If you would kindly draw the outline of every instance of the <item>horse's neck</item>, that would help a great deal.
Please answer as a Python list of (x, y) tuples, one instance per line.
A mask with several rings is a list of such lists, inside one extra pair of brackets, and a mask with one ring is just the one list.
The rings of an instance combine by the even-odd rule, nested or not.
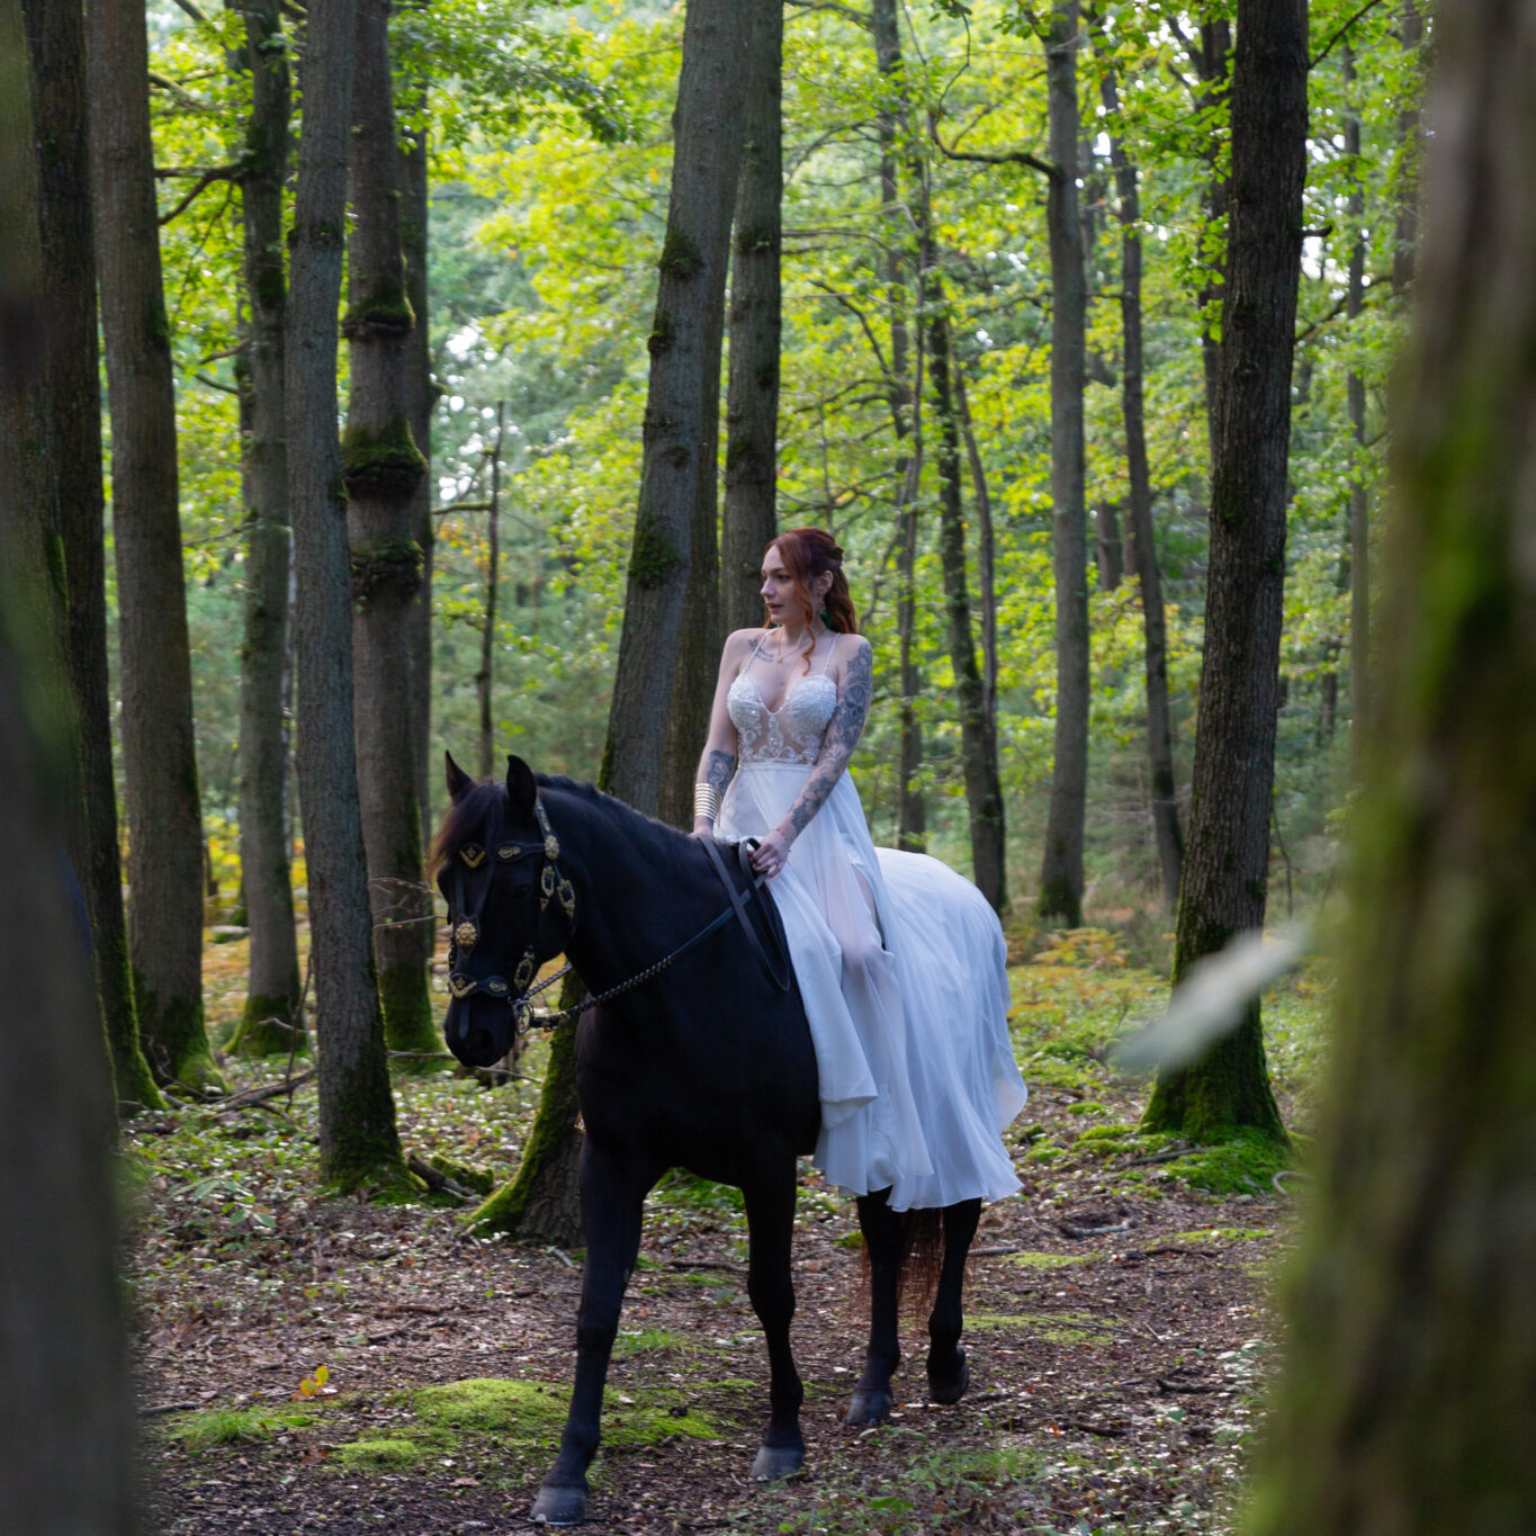
[(546, 788), (555, 829), (578, 880), (578, 921), (566, 955), (594, 992), (620, 984), (677, 948), (700, 926), (697, 909), (703, 905), (695, 859), (683, 834), (670, 832), (615, 800), (592, 800)]

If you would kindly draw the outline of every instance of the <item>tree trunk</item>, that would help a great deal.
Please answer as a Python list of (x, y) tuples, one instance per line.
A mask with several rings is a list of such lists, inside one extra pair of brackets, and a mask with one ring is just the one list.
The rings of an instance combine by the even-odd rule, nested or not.
[(504, 438), (504, 402), (498, 401), (496, 409), (496, 439), (490, 462), (491, 477), (489, 503), (487, 510), (487, 567), (485, 600), (482, 624), (480, 667), (476, 677), (479, 712), (479, 776), (486, 779), (494, 775), (494, 756), (492, 690), (495, 631), (497, 611), (497, 591), (500, 559), (499, 510), (501, 460)]
[[(1204, 372), (1208, 433), (1213, 458), (1215, 453), (1217, 404), (1221, 373), (1221, 341), (1209, 318), (1224, 306), (1225, 237), (1222, 230), (1230, 214), (1230, 185), (1219, 169), (1220, 133), (1210, 132), (1209, 175), (1205, 198), (1207, 248), (1204, 259), (1209, 275), (1200, 292), (1202, 315), (1202, 357)], [(1227, 100), (1229, 60), (1232, 52), (1230, 21), (1221, 18), (1201, 25), (1200, 45), (1194, 61), (1205, 88), (1198, 96), (1198, 110), (1211, 115)]]
[(721, 583), (724, 631), (762, 625), (761, 556), (776, 533), (776, 490), (781, 300), (782, 109), (783, 6), (778, 0), (762, 0), (755, 10), (761, 34), (753, 39), (750, 78), (744, 86), (746, 127), (736, 208), (730, 302), (730, 352)]
[[(408, 149), (402, 152), (400, 214), (406, 293), (415, 321), (406, 340), (405, 410), (409, 430), (428, 467), (413, 491), (409, 520), (421, 556), (421, 580), (409, 614), (411, 717), (415, 758), (415, 787), (425, 841), (435, 823), (431, 813), (432, 767), (432, 588), (435, 530), (432, 513), (431, 418), (438, 397), (431, 366), (428, 271), (429, 231), (428, 143), (425, 129), (407, 136)], [(416, 935), (425, 967), (434, 950), (433, 926), (422, 924), (405, 931)], [(425, 81), (417, 84), (424, 96)]]
[(1440, 10), (1437, 71), (1415, 338), (1394, 410), (1394, 505), (1383, 584), (1378, 702), (1369, 722), (1332, 1056), (1301, 1258), (1287, 1291), (1286, 1359), (1247, 1531), (1253, 1536), (1418, 1536), (1527, 1531), (1536, 1521), (1536, 1397), (1536, 1321), (1530, 1277), (1536, 1266), (1536, 1148), (1529, 1131), (1536, 1118), (1536, 814), (1536, 524), (1530, 491), (1536, 458), (1528, 411), (1536, 379), (1536, 112), (1536, 7), (1527, 0), (1467, 0)]
[[(1306, 129), (1307, 26), (1305, 0), (1239, 0), (1231, 93), (1232, 148), (1231, 213), (1212, 489), (1206, 625), (1189, 841), (1178, 915), (1174, 981), (1179, 982), (1197, 960), (1224, 947), (1238, 933), (1262, 927), (1267, 889), (1285, 558), (1290, 391), (1301, 242)], [(1178, 1132), (1203, 1145), (1246, 1130), (1283, 1140), (1285, 1135), (1268, 1081), (1258, 1001), (1253, 1002), (1237, 1029), (1191, 1066), (1161, 1072), (1143, 1121), (1146, 1129)]]
[[(701, 477), (714, 477), (715, 449), (706, 396), (712, 393), (718, 410), (719, 343), (732, 211), (740, 172), (743, 126), (736, 83), (741, 77), (740, 9), (720, 0), (689, 0), (674, 125), (674, 167), (655, 318), (648, 344), (652, 360), (644, 432), (644, 460), (616, 677), (599, 786), (652, 815), (658, 807), (684, 592), (688, 590)], [(575, 1084), (574, 1026), (557, 1030), (533, 1128), (516, 1177), (483, 1214), (500, 1229), (547, 1242), (570, 1243), (579, 1227), (576, 1174), (581, 1142)], [(581, 994), (578, 982), (567, 982), (561, 1006), (573, 1006)], [(719, 597), (718, 568), (710, 588)]]
[(24, 0), (30, 57), (37, 154), (46, 155), (47, 175), (38, 177), (38, 207), (46, 311), (51, 321), (46, 338), (48, 432), (53, 451), (57, 492), (57, 526), (65, 583), (68, 664), (78, 736), (79, 803), (70, 821), (69, 851), (82, 888), (92, 933), (96, 992), (112, 1057), (119, 1100), (126, 1110), (164, 1107), (141, 1048), (129, 965), (112, 748), (105, 583), (101, 416), (93, 227), (90, 186), (83, 12), (75, 6)]
[(1124, 573), (1124, 549), (1117, 506), (1112, 499), (1106, 498), (1099, 502), (1095, 512), (1095, 536), (1097, 555), (1097, 588), (1102, 591), (1113, 591), (1118, 589)]
[(983, 658), (983, 704), (990, 734), (995, 738), (997, 731), (997, 697), (999, 664), (995, 567), (995, 538), (989, 489), (970, 411), (963, 367), (956, 361), (953, 371), (958, 419), (963, 435), (972, 484), (977, 523), (977, 570), (978, 592), (981, 609), (981, 639)]
[[(1364, 378), (1357, 365), (1349, 370), (1346, 383), (1348, 416), (1352, 435), (1349, 517), (1351, 619), (1349, 669), (1351, 713), (1357, 739), (1370, 711), (1370, 592), (1369, 505), (1367, 489), (1366, 391)], [(1345, 209), (1353, 234), (1347, 274), (1346, 313), (1351, 322), (1360, 315), (1364, 300), (1365, 239), (1361, 221), (1364, 215), (1364, 190), (1356, 172)], [(1361, 125), (1358, 107), (1351, 101), (1344, 122), (1345, 152), (1356, 165), (1361, 151)], [(1353, 51), (1346, 42), (1340, 52), (1346, 90), (1352, 93), (1356, 77)]]
[[(1400, 110), (1398, 116), (1398, 138), (1397, 212), (1392, 273), (1393, 287), (1400, 294), (1406, 293), (1413, 279), (1419, 233), (1418, 205), (1419, 193), (1418, 164), (1422, 148), (1419, 104), (1416, 93)], [(1399, 36), (1402, 48), (1419, 58), (1424, 48), (1424, 23), (1420, 0), (1401, 0), (1399, 11)]]
[(122, 742), (129, 830), (129, 943), (140, 1031), (150, 1062), (162, 1079), (199, 1091), (223, 1086), (207, 1043), (201, 992), (202, 842), (180, 525), (175, 407), (169, 330), (164, 301), (150, 129), (146, 18), (141, 0), (91, 0), (88, 64), (98, 267), (112, 429), (113, 526), (120, 625)]
[(926, 187), (920, 193), (924, 259), (921, 287), (928, 316), (927, 345), (938, 441), (935, 460), (940, 486), (940, 547), (948, 641), (960, 714), (961, 742), (975, 884), (997, 912), (1007, 906), (1005, 819), (997, 764), (996, 739), (988, 723), (984, 678), (977, 665), (967, 585), (965, 524), (961, 493), (960, 439), (953, 385), (952, 336), (941, 279), (934, 259)]
[[(1162, 878), (1162, 904), (1169, 913), (1177, 907), (1185, 847), (1177, 809), (1172, 746), (1172, 727), (1167, 675), (1166, 621), (1157, 558), (1145, 430), (1141, 295), (1143, 262), (1137, 170), (1126, 154), (1121, 138), (1110, 136), (1111, 161), (1116, 180), (1122, 236), (1121, 289), (1122, 348), (1122, 394), (1129, 488), (1128, 507), (1131, 555), (1140, 590), (1144, 619), (1144, 659), (1151, 810)], [(1105, 73), (1100, 88), (1106, 111), (1114, 118), (1119, 110), (1114, 75)]]
[(241, 388), (242, 462), (248, 529), (240, 710), (240, 842), (243, 898), (251, 937), (247, 1001), (230, 1049), (253, 1055), (288, 1053), (303, 1025), (298, 1016), (300, 981), (287, 837), (288, 732), (284, 716), (289, 617), (290, 555), (283, 388), (285, 281), (282, 201), (289, 160), (290, 88), (279, 0), (250, 0), (245, 10), (246, 48), (242, 65), (251, 75), (252, 107), (246, 130), (242, 187), (245, 299), (250, 314), (245, 355), (236, 367)]
[(705, 396), (718, 388), (718, 340), (731, 219), (740, 169), (743, 124), (738, 83), (748, 49), (738, 7), (723, 0), (689, 0), (674, 128), (674, 164), (654, 323), (647, 343), (651, 356), (641, 483), (601, 782), (639, 809), (654, 812), (660, 800), (667, 716), (672, 702), (685, 594), (688, 590), (701, 478), (713, 479), (716, 461)]
[[(8, 591), (0, 633), (0, 866), (13, 873), (0, 894), (0, 1025), (6, 1069), (0, 1073), (0, 1251), (5, 1255), (0, 1315), (0, 1504), (7, 1528), (33, 1536), (132, 1536), (137, 1482), (134, 1413), (117, 1257), (119, 1208), (110, 1071), (89, 989), (86, 947), (55, 873), (71, 807), (60, 785), (72, 776), (72, 751), (55, 718), (28, 716), (24, 701), (38, 697), (37, 636), (24, 634), (21, 608)], [(32, 150), (24, 125), (26, 49), (18, 0), (0, 0), (0, 210), (14, 216), (21, 166)], [(0, 272), (0, 391), (18, 383), (17, 329), (42, 330), (36, 291), (20, 296), (11, 283), (18, 225), (11, 217)], [(27, 513), (12, 500), (20, 487), (14, 464), (0, 445), (0, 527)]]
[(1082, 925), (1083, 853), (1088, 761), (1089, 666), (1083, 405), (1085, 361), (1086, 292), (1076, 179), (1079, 122), (1077, 84), (1078, 0), (1055, 0), (1046, 50), (1050, 157), (1055, 169), (1049, 180), (1047, 211), (1053, 295), (1051, 329), (1051, 477), (1057, 662), (1053, 770), (1038, 907), (1041, 918), (1072, 928)]
[(395, 1050), (429, 1055), (440, 1049), (422, 949), (413, 920), (431, 914), (431, 896), (425, 886), (421, 815), (416, 793), (416, 743), (411, 721), (411, 614), (420, 584), (421, 558), (412, 527), (413, 498), (427, 466), (411, 435), (407, 411), (413, 396), (406, 342), (415, 322), (406, 293), (399, 213), (402, 161), (398, 150), (388, 39), (389, 0), (356, 0), (357, 32), (349, 170), (353, 219), (348, 258), (349, 302), (343, 329), (349, 341), (351, 392), (342, 458), (351, 552), (357, 772), (373, 916), (375, 927), (378, 983), (388, 1045)]
[(342, 488), (342, 457), (336, 431), (337, 315), (341, 280), (356, 0), (309, 0), (303, 84), (307, 106), (299, 153), (285, 345), (289, 504), (294, 529), (299, 780), (310, 897), (322, 1179), (336, 1188), (412, 1188), (401, 1158), (376, 983), (353, 724), (351, 579)]
[[(900, 695), (899, 720), (898, 848), (919, 852), (926, 850), (926, 805), (916, 781), (923, 758), (922, 730), (917, 706), (922, 690), (922, 674), (914, 655), (916, 619), (916, 567), (920, 516), (915, 505), (922, 455), (923, 344), (920, 327), (916, 337), (915, 380), (908, 384), (908, 356), (912, 340), (907, 317), (911, 271), (916, 264), (912, 248), (912, 219), (902, 199), (899, 178), (899, 140), (911, 131), (900, 72), (902, 60), (897, 0), (871, 0), (871, 27), (884, 96), (878, 115), (881, 197), (887, 300), (890, 317), (890, 357), (887, 390), (897, 447), (893, 471), (896, 510), (900, 523), (897, 614)], [(921, 178), (921, 162), (909, 144), (904, 148), (915, 178)]]

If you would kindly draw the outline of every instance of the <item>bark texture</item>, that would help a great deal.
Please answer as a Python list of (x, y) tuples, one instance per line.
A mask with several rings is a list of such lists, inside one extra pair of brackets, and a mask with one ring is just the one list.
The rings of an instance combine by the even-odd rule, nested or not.
[[(1350, 701), (1357, 739), (1370, 712), (1370, 625), (1371, 589), (1369, 503), (1367, 487), (1366, 384), (1357, 366), (1349, 370), (1346, 382), (1347, 408), (1353, 442), (1349, 507), (1350, 586)], [(1347, 274), (1346, 313), (1354, 321), (1363, 309), (1366, 248), (1363, 228), (1364, 192), (1359, 180), (1354, 181), (1347, 202), (1347, 214), (1354, 228)], [(1361, 149), (1361, 125), (1358, 109), (1351, 105), (1344, 122), (1345, 154), (1358, 160)], [(1341, 62), (1346, 84), (1352, 86), (1356, 78), (1352, 48), (1346, 43), (1341, 48)]]
[[(1392, 274), (1393, 287), (1400, 293), (1406, 292), (1413, 280), (1419, 235), (1419, 163), (1421, 152), (1421, 123), (1418, 99), (1415, 93), (1398, 112), (1397, 212)], [(1425, 31), (1421, 0), (1401, 0), (1399, 11), (1399, 37), (1402, 46), (1421, 67)]]
[[(1178, 903), (1184, 848), (1176, 798), (1167, 667), (1166, 621), (1157, 556), (1145, 430), (1142, 295), (1143, 250), (1141, 241), (1138, 174), (1118, 136), (1110, 135), (1110, 155), (1115, 178), (1122, 235), (1121, 269), (1122, 395), (1129, 494), (1127, 504), (1131, 563), (1138, 581), (1144, 618), (1144, 662), (1151, 811), (1162, 881), (1164, 909), (1172, 913)], [(1113, 117), (1119, 109), (1115, 76), (1106, 72), (1100, 86), (1106, 111)]]
[(83, 11), (75, 6), (24, 0), (38, 165), (38, 210), (46, 313), (47, 427), (54, 465), (57, 534), (65, 587), (67, 656), (78, 742), (78, 805), (69, 825), (69, 848), (91, 923), (96, 992), (113, 1062), (119, 1100), (126, 1111), (164, 1106), (140, 1046), (129, 964), (112, 747), (105, 584), (101, 411)]
[(98, 270), (112, 432), (113, 527), (120, 627), (122, 744), (129, 832), (129, 945), (141, 1038), (155, 1073), (196, 1091), (223, 1086), (209, 1051), (201, 993), (203, 859), (181, 538), (172, 358), (163, 289), (149, 117), (146, 18), (140, 0), (91, 0), (87, 59)]
[(761, 557), (776, 532), (776, 479), (781, 329), (782, 119), (783, 7), (779, 0), (761, 0), (755, 7), (757, 29), (744, 88), (746, 124), (735, 216), (730, 295), (730, 352), (721, 566), (722, 627), (725, 632), (762, 625)]
[[(421, 581), (421, 555), (413, 536), (413, 497), (428, 467), (411, 435), (408, 412), (414, 396), (407, 341), (416, 321), (407, 297), (399, 213), (401, 160), (397, 140), (388, 39), (389, 0), (358, 0), (349, 178), (353, 216), (348, 265), (349, 303), (344, 329), (350, 344), (350, 401), (342, 459), (351, 547), (357, 772), (374, 922), (381, 925), (428, 915), (432, 909), (424, 880), (421, 813), (417, 798), (416, 743), (411, 721), (411, 616)], [(375, 928), (378, 982), (388, 1045), (395, 1050), (427, 1054), (439, 1049), (421, 943), (413, 926)]]
[(405, 1189), (409, 1181), (401, 1157), (377, 992), (354, 742), (350, 567), (337, 422), (337, 312), (340, 297), (356, 0), (310, 0), (303, 82), (306, 106), (299, 156), (285, 352), (289, 499), (295, 550), (298, 745), (297, 758), (310, 900), (315, 997), (321, 1176), (332, 1187)]
[(289, 161), (290, 84), (278, 0), (248, 0), (245, 11), (246, 46), (242, 64), (251, 76), (252, 106), (246, 129), (241, 178), (245, 298), (249, 316), (245, 355), (238, 366), (242, 420), (242, 465), (248, 530), (240, 708), (240, 845), (243, 894), (251, 939), (247, 1001), (230, 1049), (256, 1055), (290, 1052), (299, 1020), (300, 979), (287, 836), (288, 735), (285, 717), (288, 662), (291, 534), (287, 505), (283, 333), (286, 297), (282, 216), (283, 185)]
[(1046, 52), (1050, 158), (1055, 170), (1049, 178), (1047, 212), (1053, 296), (1051, 328), (1051, 461), (1053, 557), (1057, 667), (1052, 781), (1038, 903), (1041, 918), (1069, 927), (1081, 926), (1088, 755), (1089, 663), (1083, 405), (1085, 366), (1086, 286), (1076, 178), (1080, 128), (1077, 90), (1078, 0), (1058, 0), (1053, 8)]
[[(1204, 370), (1208, 436), (1213, 456), (1215, 452), (1217, 403), (1221, 372), (1221, 341), (1209, 318), (1220, 313), (1224, 302), (1226, 223), (1230, 209), (1230, 188), (1219, 164), (1220, 135), (1214, 131), (1210, 134), (1210, 175), (1205, 194), (1207, 279), (1199, 294), (1206, 321), (1202, 327), (1202, 360)], [(1198, 45), (1192, 49), (1192, 60), (1203, 87), (1196, 100), (1199, 110), (1215, 117), (1228, 96), (1228, 71), (1232, 55), (1231, 22), (1224, 17), (1202, 23)]]
[[(38, 696), (34, 644), (12, 646), (21, 611), (9, 600), (0, 612), (0, 867), (32, 874), (5, 882), (0, 904), (0, 1042), (6, 1066), (0, 1077), (0, 1378), (0, 1509), (7, 1529), (35, 1536), (130, 1536), (135, 1528), (135, 1422), (116, 1258), (118, 1240), (111, 1074), (89, 988), (87, 955), (60, 881), (52, 878), (70, 809), (58, 789), (71, 770), (69, 745), (60, 739), (47, 754), (37, 748), (39, 730), (54, 731), (57, 721), (29, 719), (22, 700)], [(0, 2), (0, 102), (15, 83), (26, 94), (16, 63), (25, 57), (18, 0)], [(0, 167), (12, 171), (16, 149), (0, 105)], [(0, 374), (10, 373), (17, 358), (0, 342)], [(0, 496), (16, 487), (0, 460)]]
[(490, 488), (487, 512), (487, 559), (486, 588), (481, 627), (480, 667), (476, 677), (479, 713), (478, 772), (481, 778), (490, 778), (495, 770), (494, 754), (492, 693), (500, 554), (499, 507), (502, 451), (504, 436), (504, 402), (497, 401), (496, 442), (490, 457)]
[(695, 518), (703, 479), (714, 479), (716, 459), (705, 394), (713, 390), (717, 407), (720, 310), (744, 128), (739, 86), (751, 36), (738, 7), (723, 0), (689, 0), (685, 22), (682, 65), (674, 118), (674, 163), (656, 309), (648, 346), (651, 355), (641, 482), (621, 636), (601, 781), (636, 808), (655, 812), (660, 800), (667, 717), (673, 698), (684, 603), (693, 561)]
[[(1231, 213), (1213, 474), (1206, 626), (1188, 849), (1178, 912), (1174, 981), (1241, 931), (1262, 927), (1267, 891), (1285, 553), (1291, 369), (1300, 259), (1306, 127), (1307, 26), (1305, 0), (1240, 0), (1230, 96), (1232, 129)], [(1284, 1133), (1268, 1079), (1258, 1002), (1254, 1002), (1237, 1029), (1186, 1069), (1161, 1072), (1143, 1122), (1147, 1129), (1181, 1132), (1201, 1144), (1228, 1138), (1244, 1128), (1283, 1140)]]
[(1536, 1057), (1536, 793), (1536, 505), (1530, 495), (1536, 450), (1528, 419), (1536, 382), (1536, 101), (1536, 7), (1527, 0), (1466, 0), (1441, 9), (1415, 333), (1394, 412), (1394, 510), (1384, 561), (1378, 706), (1369, 723), (1331, 1074), (1320, 1130), (1311, 1207), (1287, 1302), (1287, 1351), (1268, 1448), (1244, 1529), (1252, 1536), (1514, 1535), (1536, 1522), (1536, 1293), (1529, 1281), (1536, 1263)]

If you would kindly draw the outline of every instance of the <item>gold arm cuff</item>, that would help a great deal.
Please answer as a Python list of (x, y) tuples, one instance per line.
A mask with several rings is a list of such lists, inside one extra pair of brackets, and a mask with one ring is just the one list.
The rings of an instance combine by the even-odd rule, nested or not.
[(718, 820), (720, 808), (720, 796), (715, 786), (708, 783), (696, 783), (694, 787), (694, 818), (705, 818), (712, 824)]

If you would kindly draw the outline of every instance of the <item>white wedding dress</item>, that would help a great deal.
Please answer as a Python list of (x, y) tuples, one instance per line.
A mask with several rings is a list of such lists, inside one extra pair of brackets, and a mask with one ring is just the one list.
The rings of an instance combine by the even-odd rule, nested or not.
[[(1009, 1046), (1006, 949), (998, 918), (975, 887), (935, 858), (873, 846), (856, 789), (846, 772), (790, 849), (786, 864), (770, 888), (782, 918), (817, 1057), (822, 1120), (814, 1161), (828, 1179), (855, 1196), (888, 1187), (892, 1209), (939, 1207), (977, 1197), (997, 1201), (1020, 1187), (1000, 1134), (1025, 1104), (1028, 1094)], [(748, 667), (733, 680), (726, 701), (739, 741), (737, 769), (722, 802), (716, 835), (729, 840), (764, 836), (784, 819), (817, 760), (838, 698), (838, 685), (823, 667), (793, 679), (778, 710), (770, 711)]]

